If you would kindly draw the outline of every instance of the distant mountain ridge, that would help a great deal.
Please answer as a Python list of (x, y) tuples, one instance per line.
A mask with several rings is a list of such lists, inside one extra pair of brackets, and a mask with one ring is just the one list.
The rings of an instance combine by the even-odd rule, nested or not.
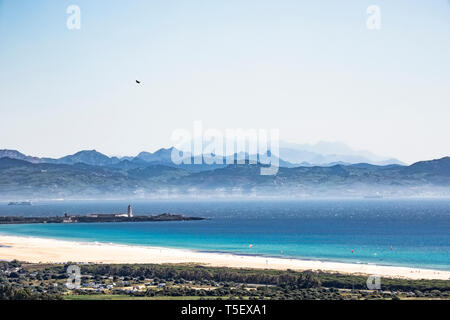
[(22, 160), (27, 161), (33, 163), (39, 163), (43, 160), (37, 157), (27, 156), (20, 152), (16, 150), (3, 149), (1, 150), (0, 151), (0, 158), (4, 158), (9, 157), (7, 158)]
[[(169, 148), (162, 148), (152, 153), (144, 151), (140, 152), (137, 156), (114, 157), (110, 157), (95, 150), (83, 150), (71, 155), (69, 155), (56, 159), (43, 157), (43, 158), (28, 156), (16, 150), (0, 150), (0, 158), (8, 157), (13, 159), (17, 159), (35, 163), (71, 164), (82, 163), (97, 166), (109, 166), (119, 168), (136, 168), (145, 166), (149, 164), (159, 164), (181, 168), (193, 171), (197, 171), (212, 170), (224, 167), (228, 164), (232, 163), (236, 163), (237, 159), (243, 159), (255, 158), (243, 152), (235, 153), (234, 155), (222, 156), (222, 164), (216, 163), (207, 165), (204, 159), (210, 157), (209, 155), (197, 156), (193, 156), (189, 154), (184, 154), (184, 157), (189, 158), (191, 163), (196, 163), (196, 166), (183, 163), (178, 165), (174, 164), (171, 159), (172, 150), (178, 150), (173, 147)], [(336, 164), (348, 165), (359, 163), (367, 163), (379, 165), (398, 164), (404, 164), (396, 159), (373, 161), (357, 155), (324, 155), (309, 151), (285, 148), (280, 148), (279, 155), (272, 154), (272, 160), (276, 160), (279, 166), (288, 168), (300, 166), (332, 166)]]
[(287, 161), (294, 163), (308, 163), (312, 165), (327, 165), (333, 163), (346, 163), (350, 164), (361, 163), (367, 163), (379, 165), (397, 164), (404, 165), (406, 164), (397, 159), (388, 157), (382, 157), (365, 150), (354, 150), (343, 143), (335, 142), (326, 142), (322, 141), (315, 144), (298, 144), (286, 142), (280, 142), (280, 148), (279, 152), (281, 157)]
[(111, 165), (121, 162), (117, 157), (109, 157), (95, 150), (84, 150), (76, 153), (72, 155), (65, 156), (58, 159), (42, 158), (42, 163), (72, 164), (81, 163), (92, 165), (97, 165), (104, 166)]
[[(248, 160), (250, 158), (248, 154), (241, 153), (226, 157), (222, 157), (222, 163), (215, 163), (209, 164), (204, 160), (209, 156), (193, 156), (185, 153), (183, 157), (188, 159), (189, 163), (174, 164), (171, 157), (173, 152), (176, 148), (172, 147), (170, 148), (162, 148), (153, 153), (142, 151), (135, 157), (109, 157), (95, 150), (86, 150), (80, 151), (72, 155), (65, 156), (57, 159), (47, 158), (42, 158), (26, 156), (18, 151), (14, 150), (0, 150), (0, 158), (9, 158), (27, 161), (33, 163), (72, 164), (81, 163), (96, 166), (102, 166), (118, 168), (136, 168), (145, 167), (151, 164), (154, 165), (158, 164), (167, 166), (180, 168), (193, 171), (197, 171), (212, 170), (224, 167), (229, 164), (233, 163), (237, 163), (238, 159), (244, 159)], [(272, 161), (278, 161), (280, 167), (294, 167), (296, 165), (273, 156)], [(180, 150), (181, 155), (183, 154)]]
[[(363, 163), (357, 164), (337, 164), (326, 166), (308, 166), (280, 167), (278, 173), (272, 176), (260, 176), (260, 164), (224, 164), (196, 170), (191, 168), (206, 166), (206, 164), (179, 166), (157, 163), (167, 161), (168, 148), (155, 155), (142, 154), (148, 162), (139, 157), (130, 159), (109, 158), (93, 150), (77, 153), (70, 158), (64, 157), (59, 160), (64, 163), (38, 162), (32, 157), (33, 163), (24, 159), (31, 159), (12, 151), (0, 153), (0, 197), (10, 200), (27, 198), (69, 198), (136, 197), (140, 198), (181, 195), (186, 196), (244, 195), (248, 196), (263, 195), (288, 197), (311, 196), (319, 197), (330, 196), (361, 197), (374, 194), (385, 196), (443, 196), (450, 197), (450, 157), (434, 160), (417, 162), (409, 166), (395, 165), (381, 166)], [(13, 159), (2, 155), (12, 155), (23, 159)], [(97, 163), (97, 165), (88, 164), (79, 161)]]

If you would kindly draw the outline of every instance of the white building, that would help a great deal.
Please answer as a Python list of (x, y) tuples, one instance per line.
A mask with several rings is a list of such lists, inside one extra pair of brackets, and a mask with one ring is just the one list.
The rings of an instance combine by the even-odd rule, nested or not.
[(131, 218), (133, 217), (132, 208), (130, 204), (127, 209), (127, 213), (125, 214), (116, 214), (113, 216), (118, 217), (126, 217)]

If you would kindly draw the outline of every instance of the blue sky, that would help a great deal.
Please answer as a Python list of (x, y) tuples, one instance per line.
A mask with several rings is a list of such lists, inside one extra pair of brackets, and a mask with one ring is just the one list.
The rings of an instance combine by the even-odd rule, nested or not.
[[(201, 120), (205, 128), (259, 128), (264, 129), (279, 128), (281, 139), (299, 143), (313, 143), (319, 141), (341, 141), (357, 149), (364, 149), (410, 162), (450, 155), (450, 125), (450, 4), (448, 0), (344, 1), (255, 0), (129, 1), (30, 1), (0, 0), (0, 148), (18, 149), (27, 154), (56, 157), (86, 149), (96, 149), (109, 155), (132, 155), (144, 150), (152, 151), (171, 144), (171, 133), (178, 128), (192, 129), (193, 121)], [(381, 8), (381, 30), (368, 30), (366, 8), (373, 3)], [(81, 30), (68, 30), (66, 9), (73, 3), (81, 8)], [(136, 86), (135, 79), (143, 81), (141, 86)]]

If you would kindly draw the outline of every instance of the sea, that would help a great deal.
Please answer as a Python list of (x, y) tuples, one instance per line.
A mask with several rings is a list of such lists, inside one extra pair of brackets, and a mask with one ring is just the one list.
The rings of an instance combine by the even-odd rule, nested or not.
[(48, 224), (0, 225), (0, 234), (119, 244), (189, 249), (210, 252), (224, 252), (242, 255), (256, 255), (291, 259), (296, 258), (301, 259), (426, 268), (444, 270), (450, 270), (450, 199), (377, 199), (251, 200), (221, 200), (140, 200), (126, 201), (120, 200), (84, 201), (45, 201), (35, 202), (30, 206), (10, 206), (5, 202), (0, 202), (0, 215), (47, 216), (60, 216), (64, 214), (117, 213), (126, 213), (127, 205), (132, 204), (134, 215), (170, 213), (208, 218), (200, 221), (149, 222)]

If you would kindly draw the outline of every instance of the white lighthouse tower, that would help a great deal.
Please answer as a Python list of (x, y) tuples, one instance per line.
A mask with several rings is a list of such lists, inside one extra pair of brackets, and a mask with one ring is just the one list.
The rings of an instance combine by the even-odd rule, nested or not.
[(129, 218), (133, 217), (133, 214), (131, 205), (128, 205), (127, 211), (127, 215)]

